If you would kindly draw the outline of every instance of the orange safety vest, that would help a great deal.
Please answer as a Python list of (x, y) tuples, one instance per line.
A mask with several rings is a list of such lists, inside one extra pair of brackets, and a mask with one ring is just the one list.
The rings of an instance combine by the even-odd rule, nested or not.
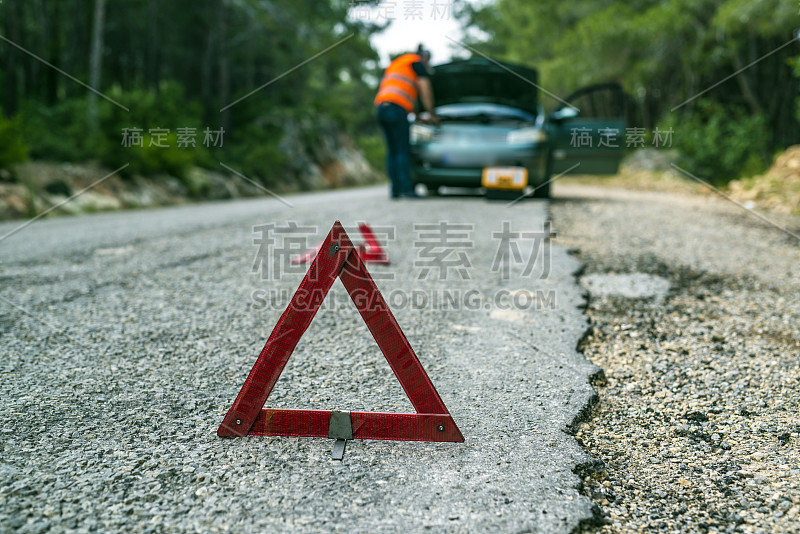
[(385, 71), (374, 102), (376, 106), (385, 102), (391, 102), (399, 105), (409, 112), (413, 112), (418, 94), (417, 84), (418, 76), (413, 70), (412, 63), (421, 61), (421, 57), (416, 54), (404, 54), (392, 61)]

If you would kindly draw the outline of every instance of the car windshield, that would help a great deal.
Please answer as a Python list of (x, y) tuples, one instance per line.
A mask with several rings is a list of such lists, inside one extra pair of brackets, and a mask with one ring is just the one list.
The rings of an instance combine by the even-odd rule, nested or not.
[(472, 121), (485, 123), (508, 122), (534, 122), (535, 116), (527, 112), (512, 107), (496, 104), (479, 102), (469, 103), (463, 103), (449, 104), (437, 107), (435, 111), (437, 115), (441, 120), (450, 121)]

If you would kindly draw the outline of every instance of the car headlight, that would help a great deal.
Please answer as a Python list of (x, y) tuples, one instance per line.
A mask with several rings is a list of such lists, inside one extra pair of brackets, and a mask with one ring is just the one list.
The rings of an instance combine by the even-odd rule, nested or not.
[(508, 143), (521, 144), (537, 143), (546, 141), (547, 137), (546, 133), (542, 130), (538, 128), (534, 128), (523, 128), (512, 131), (507, 135), (507, 139)]
[(414, 123), (410, 127), (410, 143), (415, 144), (432, 141), (434, 137), (435, 131), (433, 127), (426, 125)]

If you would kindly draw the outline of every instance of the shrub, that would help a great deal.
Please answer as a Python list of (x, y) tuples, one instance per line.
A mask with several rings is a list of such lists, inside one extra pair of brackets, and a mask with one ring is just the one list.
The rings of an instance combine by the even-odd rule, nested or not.
[(177, 135), (170, 133), (162, 139), (157, 140), (149, 134), (145, 133), (142, 137), (142, 146), (121, 147), (124, 151), (124, 157), (112, 162), (107, 157), (105, 163), (110, 166), (116, 165), (117, 167), (126, 162), (130, 164), (125, 170), (125, 174), (132, 174), (151, 175), (161, 173), (166, 173), (184, 179), (194, 164), (195, 158), (192, 154), (192, 149), (178, 148), (177, 143)]
[[(281, 148), (280, 143), (284, 134), (283, 129), (277, 122), (265, 123), (261, 120), (254, 123), (244, 124), (237, 132), (231, 143), (227, 144), (219, 160), (233, 168), (248, 178), (267, 187), (283, 190), (293, 189), (295, 185), (288, 182), (288, 172), (291, 155), (287, 153)], [(219, 169), (219, 161), (213, 162)]]
[[(797, 78), (800, 78), (800, 56), (791, 59), (790, 63), (794, 70), (794, 73)], [(800, 96), (798, 96), (795, 101), (796, 110), (795, 109), (798, 120), (800, 120)]]
[(84, 98), (74, 98), (49, 107), (32, 103), (25, 103), (19, 115), (22, 127), (21, 132), (25, 141), (30, 147), (30, 157), (42, 160), (75, 162), (98, 159), (98, 136), (92, 133), (88, 118), (88, 101)]
[[(21, 114), (22, 136), (31, 148), (30, 155), (37, 159), (78, 162), (97, 160), (111, 169), (130, 163), (122, 175), (168, 173), (185, 179), (187, 171), (194, 165), (211, 166), (213, 161), (208, 150), (203, 144), (204, 136), (201, 124), (202, 111), (199, 105), (185, 99), (182, 88), (174, 83), (164, 82), (157, 93), (146, 90), (123, 91), (117, 86), (106, 92), (109, 97), (127, 107), (127, 111), (104, 99), (97, 99), (98, 126), (94, 130), (89, 118), (87, 97), (73, 98), (51, 107), (29, 104), (25, 106)], [(178, 146), (178, 128), (195, 128), (195, 146)], [(142, 146), (122, 146), (125, 130), (139, 129)], [(162, 128), (170, 131), (160, 143), (152, 143), (151, 129)]]
[[(164, 82), (157, 93), (145, 90), (123, 91), (117, 87), (109, 90), (109, 96), (129, 108), (129, 112), (108, 102), (103, 103), (100, 118), (101, 137), (99, 141), (101, 162), (112, 169), (127, 163), (131, 164), (123, 171), (123, 175), (168, 173), (186, 180), (189, 169), (196, 165), (208, 166), (212, 163), (207, 148), (203, 145), (204, 135), (201, 123), (202, 112), (199, 105), (185, 99), (182, 88), (174, 83)], [(193, 129), (193, 134), (188, 136), (195, 141), (193, 145), (185, 143), (178, 145), (178, 128)], [(129, 136), (135, 131), (141, 140), (132, 144)], [(164, 136), (159, 135), (154, 129), (162, 129)]]
[(5, 119), (0, 111), (0, 168), (4, 168), (14, 163), (25, 161), (28, 157), (28, 146), (24, 143), (21, 133), (21, 120), (19, 115), (10, 120)]
[(670, 118), (662, 128), (673, 127), (673, 146), (679, 150), (678, 165), (700, 178), (718, 186), (722, 186), (735, 179), (760, 173), (767, 167), (769, 157), (770, 135), (765, 118), (761, 115), (751, 115), (734, 106), (724, 106), (715, 102), (705, 101), (699, 103), (695, 108), (675, 118)]
[(381, 133), (377, 132), (369, 135), (361, 135), (355, 141), (358, 148), (363, 153), (365, 158), (372, 168), (380, 172), (386, 172), (386, 147), (385, 142)]

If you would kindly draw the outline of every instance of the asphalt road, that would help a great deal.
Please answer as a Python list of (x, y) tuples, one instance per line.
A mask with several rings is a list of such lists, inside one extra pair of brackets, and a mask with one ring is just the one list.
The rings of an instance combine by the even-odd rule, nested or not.
[[(289, 196), (290, 207), (273, 198), (38, 221), (0, 241), (0, 447), (0, 530), (28, 532), (87, 530), (138, 532), (209, 531), (440, 531), (569, 532), (593, 517), (592, 502), (578, 491), (577, 467), (591, 460), (567, 431), (596, 397), (588, 379), (598, 370), (575, 350), (588, 325), (581, 310), (585, 295), (573, 278), (580, 265), (564, 249), (544, 241), (546, 202), (491, 203), (475, 197), (389, 202), (383, 188)], [(286, 252), (319, 242), (338, 218), (357, 241), (356, 222), (369, 221), (384, 242), (393, 265), (368, 267), (465, 438), (464, 444), (353, 440), (341, 462), (330, 459), (332, 439), (276, 437), (217, 438), (215, 432), (305, 270), (290, 267)], [(338, 282), (289, 362), (265, 407), (409, 412), (414, 411)], [(16, 223), (3, 223), (0, 236), (16, 229)], [(281, 233), (293, 221), (302, 231)]]

